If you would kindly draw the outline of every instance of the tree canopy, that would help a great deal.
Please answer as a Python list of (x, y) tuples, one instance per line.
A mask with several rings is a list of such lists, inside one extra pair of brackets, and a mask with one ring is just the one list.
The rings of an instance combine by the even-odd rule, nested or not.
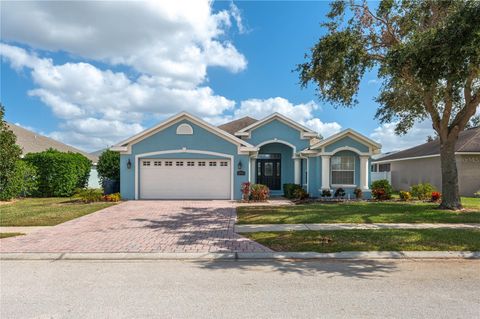
[[(443, 1), (381, 0), (375, 10), (370, 8), (366, 1), (360, 3), (353, 1), (336, 1), (332, 3), (327, 22), (321, 25), (327, 29), (327, 34), (319, 39), (306, 57), (306, 61), (298, 66), (301, 86), (306, 86), (312, 82), (316, 84), (319, 98), (339, 106), (352, 107), (358, 103), (356, 98), (361, 80), (368, 70), (378, 69), (378, 78), (382, 80), (382, 86), (376, 100), (380, 104), (375, 116), (381, 123), (396, 122), (396, 133), (401, 134), (407, 132), (415, 122), (429, 118), (440, 139), (442, 147), (442, 171), (444, 192), (449, 202), (448, 207), (459, 208), (458, 181), (453, 150), (460, 131), (464, 130), (471, 117), (476, 113), (480, 100), (480, 2), (448, 0)], [(448, 199), (451, 192), (453, 197)]]

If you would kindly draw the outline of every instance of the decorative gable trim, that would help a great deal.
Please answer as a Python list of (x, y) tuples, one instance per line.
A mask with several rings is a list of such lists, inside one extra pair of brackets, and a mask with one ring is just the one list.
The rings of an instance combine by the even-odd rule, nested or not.
[(137, 134), (117, 144), (110, 148), (111, 150), (120, 152), (126, 154), (131, 154), (131, 147), (135, 144), (185, 119), (214, 134), (238, 146), (239, 152), (245, 148), (254, 148), (254, 146), (206, 122), (201, 119), (186, 112), (183, 112), (171, 117), (155, 126)]
[(376, 151), (381, 149), (381, 144), (378, 143), (357, 132), (352, 129), (347, 129), (333, 135), (326, 139), (320, 141), (309, 148), (310, 150), (314, 150), (323, 151), (324, 147), (333, 143), (345, 137), (350, 137), (355, 140), (359, 142), (368, 146), (372, 154), (376, 152)]
[(318, 137), (318, 133), (296, 122), (281, 114), (276, 112), (268, 116), (263, 119), (256, 122), (234, 133), (237, 136), (242, 136), (246, 137), (251, 138), (251, 131), (261, 126), (268, 124), (274, 120), (278, 120), (283, 123), (299, 131), (301, 139), (309, 139), (313, 138)]

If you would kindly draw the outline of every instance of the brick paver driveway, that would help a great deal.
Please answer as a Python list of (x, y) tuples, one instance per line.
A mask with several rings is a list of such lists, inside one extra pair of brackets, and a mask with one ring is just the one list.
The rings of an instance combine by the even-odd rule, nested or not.
[(234, 203), (227, 201), (129, 201), (79, 218), (47, 229), (43, 229), (25, 236), (7, 238), (0, 241), (0, 251), (5, 252), (235, 252), (263, 252), (271, 250), (255, 242), (234, 233), (234, 224), (236, 216)]

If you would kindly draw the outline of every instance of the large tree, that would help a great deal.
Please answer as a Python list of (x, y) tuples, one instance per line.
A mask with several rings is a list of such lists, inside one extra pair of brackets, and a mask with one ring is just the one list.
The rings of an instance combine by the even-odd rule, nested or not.
[(455, 159), (455, 146), (460, 132), (464, 130), (471, 117), (476, 113), (480, 100), (480, 1), (443, 1), (404, 1), (382, 0), (374, 10), (367, 2), (345, 1), (332, 2), (327, 22), (322, 24), (327, 30), (306, 56), (306, 62), (298, 66), (302, 86), (315, 82), (319, 99), (339, 105), (350, 107), (358, 103), (356, 97), (362, 77), (369, 69), (378, 70), (378, 77), (384, 82), (376, 100), (380, 105), (375, 116), (381, 123), (396, 122), (396, 134), (405, 134), (415, 122), (429, 118), (440, 140), (440, 148), (443, 198), (440, 207), (447, 209), (458, 209), (462, 208), (459, 194), (457, 169)]

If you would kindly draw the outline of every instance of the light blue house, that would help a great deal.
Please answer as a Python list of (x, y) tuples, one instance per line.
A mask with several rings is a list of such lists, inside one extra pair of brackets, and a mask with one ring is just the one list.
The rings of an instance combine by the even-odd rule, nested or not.
[(302, 186), (313, 197), (319, 197), (323, 189), (335, 190), (342, 187), (350, 197), (356, 187), (362, 189), (365, 197), (369, 197), (370, 173), (370, 157), (380, 152), (381, 145), (349, 128), (326, 139), (321, 139), (317, 133), (280, 114), (275, 113), (259, 121), (247, 117), (216, 127), (186, 112), (183, 112), (112, 147), (121, 154), (121, 194), (124, 199), (241, 199), (241, 184), (245, 182), (265, 184), (270, 188), (272, 195), (282, 195), (284, 183), (294, 183)]

